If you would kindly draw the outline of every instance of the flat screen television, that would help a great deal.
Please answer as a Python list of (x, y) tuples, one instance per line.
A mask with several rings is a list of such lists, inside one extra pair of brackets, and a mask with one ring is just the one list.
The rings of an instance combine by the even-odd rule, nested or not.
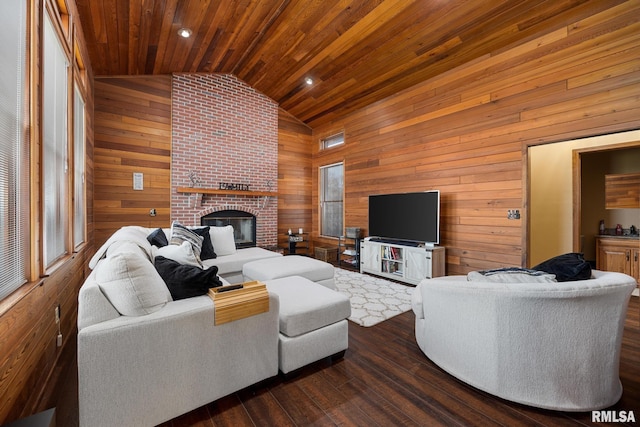
[(373, 238), (431, 244), (439, 244), (440, 238), (440, 190), (431, 190), (423, 192), (395, 194), (369, 195), (369, 224), (368, 235)]

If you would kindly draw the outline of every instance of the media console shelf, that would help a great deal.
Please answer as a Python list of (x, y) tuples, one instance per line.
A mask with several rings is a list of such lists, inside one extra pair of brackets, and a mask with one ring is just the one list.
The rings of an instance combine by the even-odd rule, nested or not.
[(429, 247), (420, 247), (389, 243), (365, 239), (360, 242), (360, 272), (376, 275), (416, 285), (423, 279), (444, 276), (445, 268), (445, 248), (441, 246)]

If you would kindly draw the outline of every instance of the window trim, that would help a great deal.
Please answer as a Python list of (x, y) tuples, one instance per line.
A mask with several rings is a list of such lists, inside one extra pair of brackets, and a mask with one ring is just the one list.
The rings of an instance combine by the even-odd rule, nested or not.
[[(318, 171), (319, 195), (318, 199), (319, 205), (318, 204), (319, 214), (319, 236), (325, 238), (338, 239), (341, 234), (342, 236), (344, 232), (345, 214), (344, 204), (345, 186), (345, 161), (342, 160), (337, 162), (320, 166), (319, 165)], [(334, 236), (323, 234), (323, 228), (324, 220), (323, 215), (324, 191), (324, 180), (322, 170), (332, 167), (338, 166), (338, 165), (342, 166), (342, 195), (341, 199), (342, 203), (342, 226), (338, 236)]]
[[(332, 134), (326, 137), (320, 139), (320, 150), (326, 150), (342, 146), (345, 144), (345, 134), (344, 129), (340, 131)], [(334, 140), (338, 142), (330, 142)]]

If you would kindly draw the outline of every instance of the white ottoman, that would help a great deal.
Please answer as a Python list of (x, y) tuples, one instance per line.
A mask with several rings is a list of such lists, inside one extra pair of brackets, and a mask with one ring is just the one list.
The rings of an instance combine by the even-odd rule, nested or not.
[(301, 276), (320, 284), (330, 289), (335, 290), (334, 275), (334, 267), (329, 263), (312, 258), (298, 255), (289, 255), (287, 256), (258, 260), (249, 262), (244, 265), (242, 270), (245, 281), (258, 280), (263, 282), (269, 280), (293, 276)]
[(351, 313), (349, 298), (337, 291), (331, 290), (300, 276), (293, 276), (265, 282), (268, 291), (277, 295), (280, 303), (279, 316), (279, 369), (285, 374), (326, 357), (342, 355), (348, 347), (348, 323), (347, 319)]

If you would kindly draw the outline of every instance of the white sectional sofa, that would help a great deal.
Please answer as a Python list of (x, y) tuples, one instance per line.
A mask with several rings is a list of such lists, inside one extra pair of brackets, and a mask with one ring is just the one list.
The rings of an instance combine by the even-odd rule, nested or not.
[[(268, 312), (218, 326), (214, 326), (214, 304), (207, 295), (173, 301), (166, 288), (150, 286), (159, 278), (151, 261), (152, 247), (145, 237), (151, 230), (141, 227), (125, 227), (114, 234), (89, 263), (93, 269), (79, 292), (78, 339), (79, 416), (81, 426), (149, 426), (156, 425), (267, 378), (278, 374), (279, 298), (270, 294)], [(217, 260), (228, 275), (241, 274), (243, 261), (272, 255), (258, 248), (239, 250), (226, 261), (222, 255)], [(118, 275), (129, 277), (125, 285)], [(119, 290), (113, 286), (118, 281)]]
[[(169, 257), (179, 265), (195, 264), (206, 268), (190, 268), (200, 276), (211, 271), (220, 275), (219, 284), (242, 282), (242, 265), (255, 260), (282, 257), (276, 253), (258, 248), (237, 249), (228, 239), (228, 230), (211, 230), (211, 236), (218, 258), (198, 261), (190, 244), (172, 244), (163, 249), (154, 248), (147, 238), (153, 230), (130, 225), (115, 232), (88, 263), (92, 271), (80, 289), (78, 308), (78, 364), (79, 420), (81, 426), (154, 426), (239, 390), (278, 374), (279, 368), (286, 373), (327, 356), (344, 354), (348, 344), (347, 317), (351, 314), (347, 297), (301, 277), (289, 277), (266, 283), (269, 294), (269, 308), (267, 312), (215, 326), (215, 306), (208, 295), (172, 298), (174, 292), (157, 264), (159, 258)], [(215, 241), (217, 232), (225, 233), (225, 239)]]

